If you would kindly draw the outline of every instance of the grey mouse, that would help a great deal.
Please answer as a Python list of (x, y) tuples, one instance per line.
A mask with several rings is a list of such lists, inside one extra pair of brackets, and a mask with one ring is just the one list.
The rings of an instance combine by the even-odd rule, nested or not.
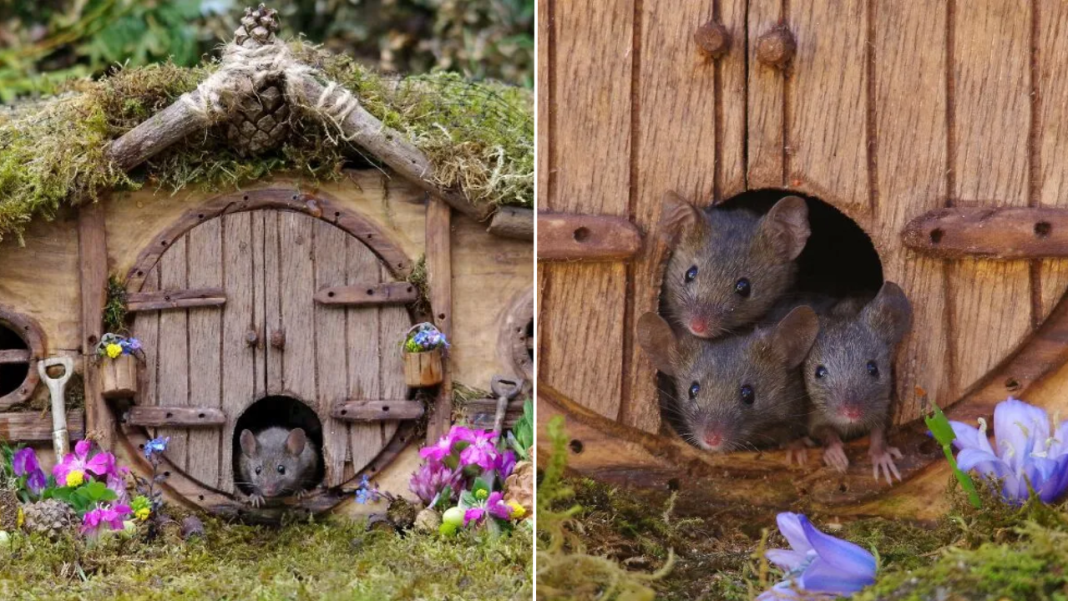
[(883, 474), (890, 483), (892, 474), (901, 478), (893, 459), (902, 457), (899, 450), (886, 444), (886, 431), (893, 387), (892, 364), (897, 346), (911, 328), (912, 314), (910, 303), (901, 288), (893, 282), (886, 282), (875, 297), (866, 304), (855, 298), (845, 300), (821, 318), (820, 332), (805, 362), (804, 369), (805, 386), (814, 409), (809, 424), (810, 435), (824, 444), (824, 463), (843, 473), (849, 465), (842, 447), (842, 440), (870, 433), (869, 455), (873, 463), (873, 474), (877, 480)]
[(700, 209), (674, 193), (665, 195), (659, 231), (672, 250), (663, 285), (668, 317), (686, 331), (700, 338), (714, 338), (757, 322), (793, 287), (797, 273), (796, 260), (803, 250), (811, 234), (806, 203), (801, 197), (788, 196), (781, 199), (763, 216), (746, 210)]
[(685, 335), (677, 336), (665, 319), (653, 313), (645, 313), (638, 322), (638, 341), (658, 369), (674, 378), (676, 395), (674, 404), (687, 431), (682, 435), (687, 441), (706, 451), (719, 452), (783, 445), (800, 439), (804, 434), (807, 416), (803, 381), (798, 369), (816, 338), (819, 326), (818, 318), (811, 308), (799, 306), (773, 327), (755, 329), (750, 334), (708, 341)]
[(301, 496), (313, 485), (319, 459), (313, 445), (309, 444), (304, 430), (300, 428), (291, 430), (281, 427), (270, 427), (255, 435), (249, 430), (242, 431), (240, 438), (241, 455), (239, 463), (240, 478), (253, 490), (248, 500), (255, 508), (263, 505), (266, 499), (294, 495)]

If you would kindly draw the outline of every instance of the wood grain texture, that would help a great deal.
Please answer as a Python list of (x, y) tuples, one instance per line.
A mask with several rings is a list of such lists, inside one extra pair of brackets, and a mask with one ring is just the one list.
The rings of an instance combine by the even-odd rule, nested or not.
[[(186, 311), (160, 313), (159, 318), (157, 393), (156, 404), (166, 403), (175, 406), (185, 406), (190, 404), (189, 389), (190, 380), (188, 315)], [(167, 253), (162, 256), (159, 263), (161, 289), (183, 289), (188, 287), (187, 239), (183, 237), (175, 241)], [(187, 470), (188, 431), (184, 429), (160, 428), (156, 432), (158, 437), (171, 437), (165, 456), (180, 469)]]
[[(498, 400), (492, 398), (468, 400), (463, 407), (463, 413), (471, 427), (486, 429), (491, 429), (494, 423)], [(504, 428), (513, 428), (516, 422), (523, 417), (525, 399), (518, 398), (508, 402), (504, 424)]]
[[(210, 306), (188, 309), (189, 371), (189, 404), (199, 408), (213, 409), (219, 424), (225, 424), (225, 418), (221, 410), (223, 405), (222, 378), (222, 366), (226, 352), (223, 337), (223, 312)], [(211, 289), (222, 291), (226, 266), (223, 262), (224, 248), (223, 219), (212, 219), (194, 228), (187, 235), (187, 285), (194, 289)], [(187, 470), (190, 476), (214, 485), (219, 479), (222, 438), (219, 431), (189, 431)], [(200, 420), (200, 413), (207, 415), (208, 411), (199, 411), (190, 415)]]
[[(404, 308), (394, 306), (380, 308), (379, 353), (381, 357), (380, 368), (380, 398), (391, 399), (407, 398), (410, 394), (403, 377), (403, 356), (398, 347), (412, 324), (412, 318)], [(388, 421), (381, 424), (382, 443), (387, 450), (401, 442), (405, 436), (401, 431), (401, 422)], [(384, 265), (379, 264), (381, 280), (388, 281), (393, 277)], [(452, 368), (451, 361), (444, 374), (447, 379), (443, 386), (448, 383), (451, 391)], [(379, 456), (362, 469), (380, 469)], [(452, 324), (450, 316), (448, 326), (451, 330)]]
[(189, 429), (190, 450), (189, 457), (189, 474), (198, 480), (210, 482), (217, 478), (217, 473), (210, 473), (209, 463), (214, 463), (217, 472), (218, 442), (219, 434), (216, 430), (227, 424), (227, 416), (218, 407), (202, 406), (135, 406), (130, 409), (125, 418), (125, 423), (133, 426)]
[(161, 291), (146, 293), (128, 293), (127, 298), (127, 311), (131, 313), (150, 311), (157, 311), (203, 307), (220, 306), (226, 304), (226, 297), (224, 291), (220, 288), (196, 288), (187, 290)]
[[(433, 313), (434, 324), (448, 338), (452, 332), (452, 254), (451, 209), (441, 201), (431, 197), (427, 207), (426, 238), (426, 260), (429, 302)], [(426, 438), (428, 444), (434, 444), (447, 433), (451, 425), (452, 413), (452, 377), (447, 356), (443, 362), (443, 377), (428, 421)]]
[[(784, 168), (784, 115), (786, 80), (783, 71), (761, 64), (756, 55), (757, 44), (747, 43), (748, 60), (747, 113), (747, 183), (748, 189), (779, 188), (786, 186)], [(752, 41), (779, 26), (786, 15), (781, 14), (781, 2), (750, 2), (747, 18), (748, 34)]]
[(786, 183), (790, 188), (812, 194), (833, 205), (865, 226), (870, 215), (867, 144), (867, 106), (868, 76), (866, 58), (868, 26), (864, 0), (846, 0), (838, 2), (790, 2), (786, 21), (797, 42), (797, 52), (790, 66), (786, 95)]
[(21, 364), (26, 364), (30, 362), (32, 354), (30, 350), (19, 350), (0, 350), (0, 365)]
[[(952, 381), (948, 344), (949, 328), (945, 318), (946, 301), (944, 262), (910, 252), (901, 245), (900, 230), (920, 212), (942, 207), (946, 198), (948, 159), (946, 153), (947, 124), (945, 75), (946, 71), (946, 28), (947, 10), (944, 4), (881, 0), (874, 4), (877, 21), (873, 39), (875, 102), (873, 219), (869, 233), (882, 261), (884, 279), (898, 283), (911, 301), (914, 327), (900, 345), (895, 366), (895, 391), (894, 414), (896, 423), (905, 423), (918, 417), (924, 409), (914, 391), (918, 385), (935, 400), (945, 405), (958, 397)], [(915, 101), (915, 90), (925, 90), (923, 103)]]
[(626, 218), (597, 215), (546, 213), (540, 213), (538, 217), (538, 261), (619, 261), (631, 258), (642, 249), (642, 236), (636, 227)]
[[(953, 186), (949, 191), (955, 207), (981, 202), (988, 207), (992, 201), (1004, 206), (1028, 206), (1028, 155), (1031, 101), (1030, 92), (1030, 53), (1031, 3), (1024, 1), (978, 0), (952, 15), (954, 34), (950, 69), (955, 106), (950, 145)], [(957, 389), (966, 388), (983, 376), (1024, 339), (1031, 327), (1031, 311), (1020, 310), (1021, 301), (1030, 306), (1031, 290), (1030, 266), (1022, 261), (1009, 263), (966, 259), (948, 266), (951, 319), (950, 340), (956, 364)]]
[(392, 282), (388, 283), (368, 282), (363, 283), (358, 282), (348, 285), (336, 285), (319, 287), (314, 297), (316, 303), (334, 306), (344, 305), (353, 306), (371, 306), (397, 304), (405, 304), (415, 302), (419, 297), (419, 293), (413, 285), (407, 282)]
[(488, 232), (497, 236), (514, 239), (532, 241), (534, 240), (535, 228), (534, 224), (535, 218), (533, 209), (515, 207), (501, 206), (494, 214), (487, 229)]
[[(345, 424), (331, 418), (331, 412), (337, 403), (347, 398), (349, 373), (346, 357), (346, 311), (334, 309), (316, 302), (313, 309), (315, 337), (314, 369), (317, 376), (315, 397), (308, 400), (314, 403), (323, 425), (323, 454), (326, 484), (330, 486), (340, 485), (344, 480), (346, 459), (349, 455), (349, 430)], [(346, 234), (331, 224), (317, 220), (313, 225), (314, 289), (320, 291), (315, 298), (325, 289), (346, 286)], [(355, 344), (365, 344), (363, 340), (356, 340)]]
[(938, 209), (922, 215), (907, 224), (902, 233), (902, 239), (905, 246), (930, 256), (954, 259), (968, 257), (1006, 260), (1060, 257), (1068, 257), (1068, 209), (1050, 208), (1012, 208), (961, 207), (946, 209)]
[(396, 400), (355, 400), (335, 404), (330, 412), (331, 416), (337, 420), (367, 422), (392, 421), (417, 419), (423, 416), (426, 409), (421, 401)]
[[(592, 3), (554, 2), (550, 33), (554, 43), (548, 83), (553, 92), (549, 152), (552, 157), (548, 196), (540, 195), (538, 211), (626, 217), (628, 213), (631, 181), (631, 136), (634, 47), (634, 4), (624, 0)], [(551, 347), (539, 365), (540, 379), (560, 387), (577, 401), (615, 419), (620, 410), (628, 270), (621, 264), (565, 264), (541, 266), (546, 283), (541, 312), (542, 348)], [(597, 307), (596, 317), (591, 319), (590, 307)]]
[[(1, 412), (0, 417), (0, 438), (10, 443), (36, 443), (51, 442), (53, 434), (53, 424), (51, 414), (44, 414), (37, 412)], [(72, 441), (84, 438), (86, 429), (85, 414), (83, 410), (75, 409), (67, 411), (67, 429), (68, 435)]]
[[(1033, 117), (1031, 160), (1032, 167), (1031, 202), (1033, 206), (1066, 208), (1068, 203), (1064, 190), (1068, 188), (1068, 170), (1064, 158), (1068, 153), (1068, 107), (1062, 100), (1068, 96), (1068, 62), (1064, 58), (1068, 53), (1068, 4), (1061, 2), (1037, 2), (1037, 27), (1033, 31), (1036, 35), (1032, 59), (1032, 74), (1037, 77), (1031, 84), (1036, 93), (1032, 107), (1037, 110)], [(1068, 288), (1068, 260), (1042, 260), (1038, 266), (1039, 305), (1036, 316), (1036, 322), (1048, 316)]]
[[(347, 308), (346, 316), (347, 399), (382, 399), (382, 366), (385, 353), (394, 347), (390, 344), (397, 333), (380, 331), (381, 315), (389, 309), (372, 306)], [(348, 452), (350, 465), (346, 472), (355, 474), (370, 462), (383, 443), (383, 431), (380, 424), (349, 424), (347, 429), (350, 443)], [(382, 276), (378, 262), (372, 253), (356, 239), (348, 238), (346, 242), (346, 282), (381, 282)]]
[[(134, 402), (140, 406), (151, 406), (157, 404), (158, 394), (158, 379), (160, 356), (160, 313), (149, 313), (135, 317), (132, 327), (134, 336), (141, 341), (145, 364), (139, 373), (139, 389)], [(145, 275), (141, 290), (148, 292), (159, 290), (159, 270), (158, 265), (149, 270)]]
[(253, 219), (258, 218), (262, 226), (262, 216), (252, 212), (245, 212), (221, 217), (224, 236), (222, 259), (224, 266), (224, 286), (228, 295), (228, 303), (222, 314), (221, 380), (222, 394), (221, 408), (227, 419), (220, 433), (219, 474), (218, 489), (228, 493), (234, 491), (233, 464), (233, 438), (237, 419), (253, 398), (257, 398), (257, 368), (256, 357), (261, 351), (259, 347), (251, 347), (244, 342), (247, 331), (262, 331), (262, 305), (258, 305), (255, 293), (256, 282), (262, 282), (263, 271), (256, 271), (253, 260), (254, 247), (262, 250), (262, 227), (259, 237), (254, 236)]
[[(103, 208), (96, 203), (86, 205), (79, 209), (78, 232), (81, 309), (82, 353), (85, 358), (93, 356), (103, 333), (103, 310), (105, 305), (108, 273), (107, 242)], [(103, 449), (111, 449), (114, 443), (114, 418), (102, 394), (99, 373), (87, 368), (84, 372), (86, 413), (86, 426)], [(37, 384), (36, 365), (30, 365), (28, 380), (22, 388), (31, 393), (30, 384)], [(15, 393), (0, 400), (5, 401)], [(22, 396), (23, 390), (15, 391)], [(28, 398), (28, 393), (22, 399)]]
[(284, 354), (268, 342), (284, 329), (282, 306), (283, 286), (282, 271), (281, 224), (281, 215), (274, 211), (264, 211), (264, 291), (263, 295), (265, 322), (264, 334), (265, 374), (265, 394), (270, 395), (286, 394), (284, 378)]

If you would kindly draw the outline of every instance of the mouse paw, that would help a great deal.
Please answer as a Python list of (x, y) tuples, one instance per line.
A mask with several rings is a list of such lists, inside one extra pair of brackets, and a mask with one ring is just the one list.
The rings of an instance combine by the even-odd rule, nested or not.
[(265, 501), (264, 497), (259, 494), (253, 494), (249, 495), (248, 502), (253, 508), (258, 508), (264, 505)]
[(298, 491), (297, 491), (295, 495), (295, 496), (298, 500), (303, 499), (307, 497), (311, 494), (312, 491), (306, 489), (302, 489)]
[(845, 473), (849, 465), (849, 461), (840, 442), (826, 447), (823, 453), (823, 463), (841, 473)]
[(895, 447), (885, 447), (880, 450), (873, 449), (870, 453), (873, 465), (873, 475), (876, 481), (880, 480), (881, 476), (885, 476), (888, 484), (893, 484), (892, 476), (901, 481), (901, 476), (894, 460), (903, 458), (903, 454)]
[(795, 460), (799, 467), (807, 464), (808, 456), (808, 448), (804, 440), (799, 439), (790, 443), (786, 447), (786, 462), (788, 466), (794, 464)]

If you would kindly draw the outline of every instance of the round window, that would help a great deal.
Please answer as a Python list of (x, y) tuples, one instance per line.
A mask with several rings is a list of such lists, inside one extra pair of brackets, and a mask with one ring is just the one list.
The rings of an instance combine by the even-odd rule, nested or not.
[(42, 355), (44, 336), (39, 327), (29, 318), (0, 307), (0, 409), (5, 409), (13, 405), (28, 400), (33, 394), (39, 381), (36, 364)]

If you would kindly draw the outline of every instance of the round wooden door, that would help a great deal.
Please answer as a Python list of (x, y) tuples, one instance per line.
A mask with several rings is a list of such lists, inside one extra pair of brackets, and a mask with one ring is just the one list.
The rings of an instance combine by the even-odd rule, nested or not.
[(192, 481), (222, 493), (235, 493), (232, 461), (234, 430), (242, 413), (260, 398), (287, 396), (307, 404), (321, 420), (326, 486), (335, 487), (354, 477), (381, 455), (397, 432), (399, 421), (346, 422), (330, 417), (335, 406), (350, 400), (407, 399), (398, 342), (413, 322), (399, 293), (391, 305), (388, 299), (351, 305), (322, 300), (334, 290), (358, 289), (366, 295), (397, 289), (388, 283), (407, 272), (408, 260), (381, 232), (357, 216), (333, 208), (325, 197), (310, 201), (290, 191), (264, 191), (243, 195), (239, 204), (220, 199), (188, 215), (144, 253), (130, 276), (128, 290), (136, 300), (133, 332), (141, 341), (146, 354), (137, 402), (127, 417), (127, 426), (145, 425), (150, 436), (170, 436), (166, 459)]

